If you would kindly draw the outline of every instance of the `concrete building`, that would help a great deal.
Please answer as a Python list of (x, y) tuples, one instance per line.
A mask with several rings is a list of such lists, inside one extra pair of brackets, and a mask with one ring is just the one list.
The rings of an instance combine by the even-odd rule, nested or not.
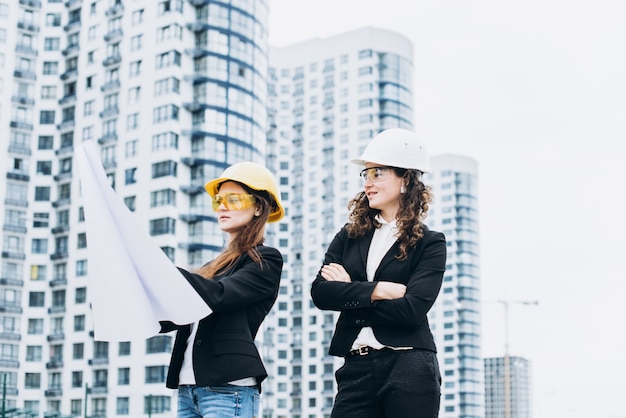
[[(110, 183), (173, 262), (192, 269), (213, 258), (224, 242), (201, 185), (232, 163), (245, 160), (263, 162), (277, 174), (287, 213), (285, 220), (268, 229), (268, 244), (278, 247), (286, 258), (279, 299), (257, 338), (269, 372), (262, 397), (263, 417), (327, 417), (335, 394), (334, 372), (342, 361), (326, 355), (336, 316), (313, 307), (308, 293), (329, 242), (346, 220), (348, 201), (362, 186), (357, 167), (349, 163), (378, 131), (389, 127), (413, 128), (413, 47), (408, 39), (390, 31), (365, 28), (326, 39), (316, 39), (287, 47), (270, 49), (267, 44), (268, 5), (266, 0), (241, 0), (228, 3), (208, 0), (93, 0), (0, 0), (0, 184), (2, 239), (0, 282), (0, 383), (4, 382), (7, 408), (97, 418), (121, 416), (175, 416), (175, 393), (164, 386), (173, 336), (157, 336), (141, 344), (94, 342), (89, 305), (87, 241), (78, 174), (73, 166), (73, 147), (82, 141), (97, 141)], [(443, 380), (442, 417), (479, 417), (483, 408), (480, 342), (476, 164), (459, 155), (433, 158), (433, 173), (426, 178), (437, 196), (427, 223), (447, 235), (449, 250), (448, 272), (431, 320), (438, 346)]]
[(480, 418), (484, 416), (482, 355), (481, 350), (479, 230), (478, 164), (473, 159), (457, 155), (447, 154), (431, 157), (432, 172), (425, 177), (425, 182), (431, 186), (436, 197), (426, 222), (433, 229), (443, 232), (446, 236), (448, 252), (447, 264), (442, 289), (429, 317), (436, 343), (443, 381), (440, 418)]
[(97, 141), (110, 183), (172, 261), (181, 266), (196, 267), (212, 258), (224, 242), (202, 188), (205, 181), (218, 175), (227, 166), (240, 160), (265, 161), (268, 46), (267, 37), (268, 4), (265, 0), (223, 2), (204, 0), (93, 0), (0, 0), (0, 176), (2, 247), (0, 287), (0, 370), (6, 389), (6, 408), (94, 417), (161, 415), (175, 416), (175, 393), (164, 386), (173, 336), (158, 336), (141, 344), (96, 342), (93, 338), (90, 318), (86, 238), (78, 175), (73, 164), (73, 147), (82, 141)]
[[(523, 357), (511, 356), (508, 360), (509, 365), (508, 376), (506, 369), (507, 359), (504, 357), (484, 358), (485, 387), (485, 418), (532, 418), (531, 385), (531, 362)], [(508, 382), (508, 392), (506, 387)]]

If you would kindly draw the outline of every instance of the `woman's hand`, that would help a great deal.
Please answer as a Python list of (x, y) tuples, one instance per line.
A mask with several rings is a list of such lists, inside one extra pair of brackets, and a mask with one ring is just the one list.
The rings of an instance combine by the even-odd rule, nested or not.
[(398, 299), (404, 297), (406, 290), (406, 286), (402, 284), (393, 282), (382, 281), (378, 282), (373, 291), (371, 297), (371, 301), (382, 300), (389, 300)]
[(335, 263), (331, 263), (323, 266), (321, 270), (321, 274), (322, 278), (328, 281), (346, 282), (347, 283), (351, 282), (351, 278), (342, 265)]

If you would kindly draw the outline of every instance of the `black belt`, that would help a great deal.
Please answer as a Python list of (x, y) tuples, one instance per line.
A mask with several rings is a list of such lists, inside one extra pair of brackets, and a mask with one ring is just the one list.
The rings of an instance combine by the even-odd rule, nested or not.
[(349, 356), (365, 356), (372, 353), (380, 352), (389, 350), (389, 349), (385, 347), (381, 349), (375, 349), (369, 346), (362, 346), (357, 349), (351, 350), (349, 352)]

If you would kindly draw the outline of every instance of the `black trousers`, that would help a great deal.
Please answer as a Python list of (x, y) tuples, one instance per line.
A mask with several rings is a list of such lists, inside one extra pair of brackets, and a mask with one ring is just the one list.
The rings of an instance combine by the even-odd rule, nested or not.
[(371, 352), (364, 356), (348, 356), (344, 364), (335, 374), (338, 386), (338, 390), (333, 407), (331, 418), (437, 418), (439, 413), (441, 376), (435, 352), (423, 350), (396, 350), (384, 349)]

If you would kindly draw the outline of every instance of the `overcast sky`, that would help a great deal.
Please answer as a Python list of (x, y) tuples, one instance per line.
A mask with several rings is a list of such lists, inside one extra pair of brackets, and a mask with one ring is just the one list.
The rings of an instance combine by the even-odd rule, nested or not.
[[(414, 46), (416, 131), (425, 137), (432, 154), (454, 153), (472, 157), (479, 162), (481, 265), (483, 308), (483, 354), (488, 357), (504, 355), (503, 305), (497, 300), (511, 300), (509, 320), (510, 354), (528, 358), (533, 364), (535, 418), (626, 418), (626, 358), (626, 126), (626, 0), (530, 0), (520, 1), (446, 0), (270, 0), (270, 45), (283, 46), (314, 38), (323, 38), (365, 26), (395, 30), (412, 40)], [(512, 303), (538, 300), (537, 307)]]

